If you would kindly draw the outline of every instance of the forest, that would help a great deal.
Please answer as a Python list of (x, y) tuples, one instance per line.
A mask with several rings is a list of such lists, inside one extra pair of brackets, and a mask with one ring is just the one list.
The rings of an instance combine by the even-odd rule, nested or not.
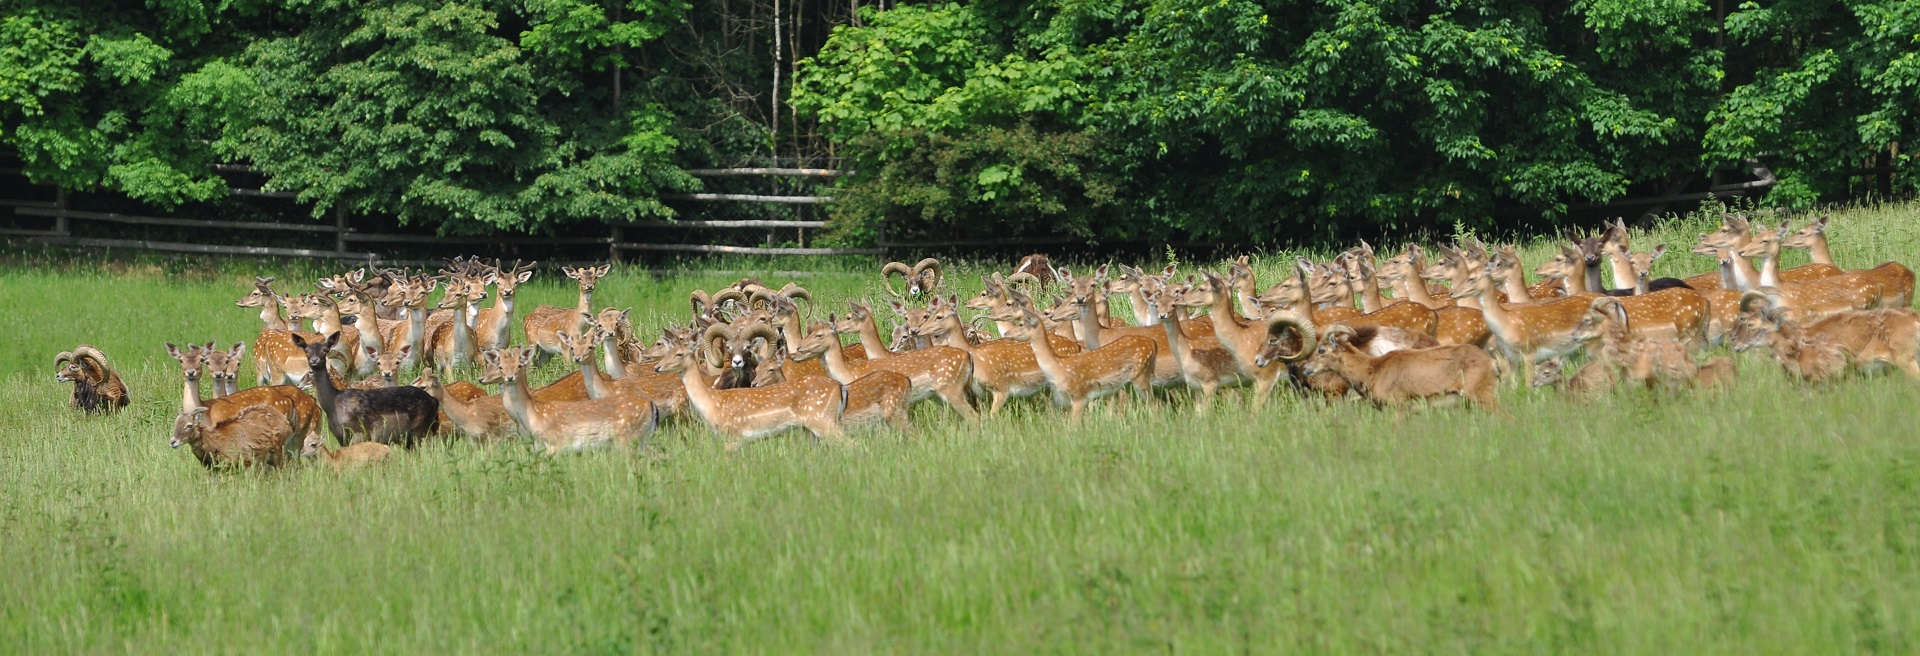
[(1765, 203), (1791, 208), (1920, 191), (1909, 144), (1920, 123), (1920, 3), (1905, 1), (1578, 0), (1573, 2), (1148, 0), (945, 3), (779, 0), (490, 0), (347, 2), (336, 0), (162, 0), (79, 3), (50, 0), (5, 0), (0, 19), (0, 152), (34, 182), (119, 194), (158, 207), (220, 201), (229, 191), (222, 170), (246, 166), (318, 218), (336, 206), (450, 233), (563, 233), (571, 223), (672, 219), (662, 195), (702, 187), (686, 170), (705, 166), (798, 165), (851, 169), (833, 191), (831, 240), (852, 245), (896, 238), (1067, 235), (1087, 241), (1185, 239), (1270, 243), (1358, 230), (1421, 231), (1543, 221), (1634, 194), (1662, 194), (1716, 171), (1763, 165), (1776, 177)]

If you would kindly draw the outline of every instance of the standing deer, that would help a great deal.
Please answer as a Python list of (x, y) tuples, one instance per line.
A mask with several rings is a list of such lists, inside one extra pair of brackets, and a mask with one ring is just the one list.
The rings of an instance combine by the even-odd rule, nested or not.
[(325, 410), (329, 430), (344, 447), (358, 441), (375, 441), (390, 445), (397, 442), (408, 448), (415, 446), (418, 438), (435, 432), (438, 427), (438, 402), (423, 390), (412, 386), (364, 390), (338, 390), (325, 371), (327, 355), (338, 343), (340, 333), (333, 333), (321, 342), (310, 342), (295, 334), (291, 340), (306, 353), (308, 373), (320, 405)]
[(574, 333), (579, 330), (582, 316), (592, 313), (591, 300), (598, 281), (610, 272), (610, 264), (597, 267), (562, 267), (563, 274), (578, 283), (578, 303), (573, 309), (554, 306), (542, 306), (535, 309), (522, 320), (524, 333), (528, 342), (538, 347), (540, 363), (552, 355), (560, 353), (562, 348), (557, 335), (563, 332)]

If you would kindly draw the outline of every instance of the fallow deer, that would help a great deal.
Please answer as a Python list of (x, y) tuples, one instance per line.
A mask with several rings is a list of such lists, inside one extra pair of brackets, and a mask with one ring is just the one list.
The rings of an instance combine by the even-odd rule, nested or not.
[(967, 392), (973, 377), (972, 361), (966, 351), (948, 346), (934, 346), (924, 349), (899, 353), (887, 358), (853, 362), (846, 358), (837, 333), (856, 330), (871, 322), (840, 321), (830, 316), (827, 324), (814, 332), (792, 350), (796, 359), (822, 358), (830, 378), (843, 384), (850, 383), (872, 371), (891, 371), (907, 376), (913, 385), (912, 402), (937, 395), (964, 418), (976, 422), (979, 416), (970, 403)]
[[(1688, 288), (1672, 287), (1642, 295), (1614, 296), (1632, 319), (1631, 331), (1635, 336), (1671, 338), (1692, 346), (1702, 346), (1707, 342), (1710, 307), (1706, 298)], [(1588, 269), (1594, 265), (1578, 249), (1562, 246), (1561, 254), (1541, 265), (1538, 271), (1541, 276), (1561, 280), (1571, 296), (1591, 298), (1600, 294), (1587, 286), (1596, 275)]]
[(1740, 320), (1732, 340), (1738, 353), (1765, 345), (1789, 373), (1815, 382), (1839, 377), (1851, 365), (1878, 364), (1896, 367), (1920, 380), (1920, 314), (1909, 308), (1890, 308), (1839, 312), (1809, 323), (1794, 320), (1782, 305), (1779, 296), (1765, 291), (1751, 291), (1742, 296)]
[[(996, 416), (1008, 400), (1037, 394), (1047, 389), (1047, 379), (1029, 345), (1024, 340), (1004, 339), (975, 343), (966, 338), (965, 325), (958, 317), (956, 297), (951, 297), (943, 303), (937, 297), (929, 308), (930, 315), (923, 331), (940, 344), (967, 351), (971, 362), (974, 388), (991, 398), (988, 413)], [(1075, 354), (1080, 351), (1078, 344), (1049, 333), (1048, 338), (1058, 353)], [(986, 308), (1001, 312), (1001, 305), (997, 303)]]
[(206, 407), (197, 407), (181, 412), (176, 416), (171, 436), (171, 447), (189, 446), (198, 461), (210, 468), (225, 466), (252, 467), (256, 466), (273, 467), (283, 464), (286, 459), (286, 443), (302, 431), (293, 418), (264, 406), (248, 406), (240, 409), (237, 414), (217, 422), (211, 418), (211, 410)]
[(363, 442), (347, 446), (337, 450), (326, 447), (322, 439), (315, 437), (304, 441), (301, 455), (307, 457), (318, 457), (336, 472), (354, 468), (368, 466), (385, 460), (392, 450), (388, 445), (376, 442)]
[(1483, 349), (1469, 345), (1455, 345), (1395, 351), (1380, 357), (1371, 356), (1350, 343), (1355, 329), (1345, 326), (1333, 326), (1321, 335), (1315, 358), (1308, 360), (1307, 371), (1309, 375), (1325, 371), (1339, 374), (1368, 399), (1380, 406), (1396, 406), (1417, 400), (1458, 396), (1488, 410), (1499, 410), (1495, 389), (1497, 378), (1493, 361)]
[[(469, 399), (453, 393), (439, 379), (434, 368), (428, 367), (422, 369), (412, 384), (425, 391), (439, 403), (439, 410), (446, 416), (446, 420), (459, 432), (477, 440), (491, 441), (510, 436), (518, 430), (518, 424), (506, 411), (501, 395), (480, 395)], [(497, 379), (498, 373), (490, 370), (482, 378)]]
[(522, 263), (518, 259), (510, 269), (500, 269), (496, 264), (488, 274), (497, 294), (494, 305), (479, 311), (473, 322), (474, 344), (478, 349), (503, 348), (509, 343), (514, 309), (514, 297), (518, 286), (530, 280), (536, 263)]
[(519, 425), (538, 440), (547, 452), (574, 451), (612, 444), (630, 446), (650, 435), (657, 425), (658, 412), (649, 400), (639, 395), (621, 394), (597, 400), (550, 402), (534, 399), (524, 376), (526, 366), (537, 356), (540, 346), (528, 345), (523, 347), (490, 350), (483, 353), (486, 364), (502, 384), (501, 398), (506, 411)]
[(1491, 334), (1490, 344), (1496, 347), (1519, 371), (1521, 380), (1530, 379), (1532, 364), (1565, 355), (1579, 347), (1570, 335), (1591, 302), (1587, 297), (1561, 297), (1538, 302), (1506, 305), (1499, 301), (1495, 288), (1493, 268), (1490, 263), (1456, 286), (1451, 295), (1457, 299), (1476, 297)]
[[(1203, 287), (1194, 287), (1174, 302), (1191, 307), (1207, 307), (1214, 318), (1215, 335), (1221, 345), (1231, 354), (1245, 376), (1253, 382), (1253, 406), (1263, 406), (1280, 377), (1288, 372), (1288, 365), (1312, 354), (1310, 349), (1297, 350), (1271, 362), (1258, 359), (1261, 351), (1270, 345), (1295, 342), (1304, 343), (1313, 339), (1315, 320), (1305, 316), (1312, 309), (1296, 303), (1291, 310), (1269, 311), (1258, 320), (1238, 316), (1232, 307), (1233, 300), (1227, 280), (1208, 272)], [(1295, 294), (1306, 294), (1306, 279), (1310, 274), (1311, 266), (1303, 262), (1297, 268), (1296, 277), (1300, 279)]]
[(1185, 328), (1184, 305), (1180, 302), (1188, 291), (1162, 286), (1153, 290), (1147, 300), (1157, 313), (1155, 320), (1163, 329), (1185, 383), (1200, 392), (1197, 410), (1204, 412), (1210, 408), (1219, 387), (1246, 384), (1252, 380), (1216, 336), (1197, 336), (1188, 334)]
[(1038, 311), (1024, 294), (1014, 292), (1013, 305), (1018, 317), (1014, 338), (1024, 338), (1050, 385), (1055, 404), (1069, 407), (1071, 420), (1080, 420), (1090, 400), (1110, 395), (1129, 385), (1145, 401), (1152, 403), (1152, 367), (1157, 347), (1153, 341), (1134, 335), (1119, 336), (1099, 347), (1071, 355), (1061, 355), (1053, 349)]
[(727, 451), (735, 451), (751, 440), (796, 427), (805, 428), (817, 438), (847, 444), (840, 421), (846, 405), (845, 387), (829, 378), (807, 377), (768, 387), (721, 390), (713, 389), (700, 370), (702, 340), (690, 333), (679, 337), (654, 368), (658, 373), (680, 373), (690, 408), (710, 427), (728, 436)]
[(285, 416), (299, 431), (282, 447), (289, 451), (298, 447), (297, 439), (319, 434), (324, 417), (323, 412), (312, 397), (291, 385), (259, 386), (204, 400), (200, 397), (200, 380), (210, 361), (208, 354), (213, 344), (203, 346), (189, 344), (186, 351), (167, 343), (169, 355), (180, 363), (184, 381), (181, 414), (186, 414), (197, 408), (205, 408), (210, 412), (209, 421), (216, 425), (236, 416), (249, 407), (263, 407)]
[(387, 444), (397, 442), (411, 449), (419, 437), (433, 433), (437, 428), (438, 402), (423, 390), (411, 386), (366, 390), (338, 390), (329, 377), (324, 375), (328, 354), (338, 343), (340, 333), (333, 333), (321, 342), (309, 342), (297, 335), (292, 336), (293, 342), (305, 352), (310, 378), (320, 406), (325, 410), (329, 430), (342, 445), (349, 445), (357, 441), (376, 441)]
[(522, 320), (523, 328), (528, 342), (538, 347), (540, 361), (562, 351), (558, 336), (562, 332), (577, 332), (583, 315), (589, 316), (592, 311), (591, 299), (598, 282), (610, 272), (610, 264), (597, 267), (562, 267), (563, 274), (578, 283), (578, 304), (572, 308), (552, 306), (542, 306), (535, 309)]

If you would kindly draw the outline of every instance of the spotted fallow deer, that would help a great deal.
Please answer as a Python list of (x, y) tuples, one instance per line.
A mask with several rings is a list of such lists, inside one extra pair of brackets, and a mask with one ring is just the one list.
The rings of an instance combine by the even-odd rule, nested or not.
[[(518, 423), (506, 412), (501, 395), (482, 394), (475, 397), (465, 398), (450, 391), (448, 387), (442, 384), (434, 368), (426, 366), (412, 384), (424, 390), (439, 402), (439, 409), (445, 416), (448, 423), (460, 433), (479, 441), (493, 441), (513, 435), (518, 429)], [(491, 380), (498, 379), (499, 373), (491, 369), (481, 377)]]
[(478, 352), (467, 315), (487, 293), (484, 281), (478, 278), (459, 273), (451, 273), (439, 308), (453, 312), (445, 321), (435, 321), (430, 317), (427, 323), (426, 346), (429, 358), (449, 379), (456, 368), (476, 362)]
[(858, 330), (872, 321), (839, 320), (831, 315), (827, 324), (810, 334), (793, 349), (793, 357), (799, 359), (822, 358), (827, 372), (833, 380), (848, 384), (873, 371), (891, 371), (907, 376), (912, 383), (912, 402), (937, 395), (963, 417), (976, 422), (979, 416), (970, 403), (967, 392), (973, 377), (972, 361), (966, 351), (948, 346), (934, 346), (924, 349), (899, 353), (887, 358), (850, 361), (845, 357), (838, 333)]
[(1014, 338), (1026, 340), (1049, 383), (1055, 404), (1069, 407), (1071, 419), (1078, 422), (1090, 400), (1110, 395), (1129, 385), (1148, 403), (1153, 403), (1151, 369), (1157, 347), (1153, 341), (1134, 335), (1123, 335), (1109, 341), (1100, 347), (1072, 355), (1061, 355), (1052, 349), (1042, 317), (1029, 298), (1018, 292), (1013, 293), (1012, 306), (1017, 316)]
[(1747, 292), (1742, 298), (1740, 319), (1732, 339), (1735, 352), (1766, 346), (1788, 372), (1811, 381), (1829, 380), (1840, 375), (1851, 365), (1881, 364), (1899, 368), (1913, 378), (1920, 379), (1920, 314), (1909, 308), (1888, 308), (1839, 312), (1806, 324), (1795, 321), (1785, 312), (1778, 294), (1764, 290)]
[(429, 313), (426, 308), (429, 296), (440, 283), (437, 279), (423, 277), (407, 278), (396, 275), (385, 296), (378, 302), (384, 306), (400, 308), (404, 315), (402, 320), (381, 323), (382, 339), (385, 344), (409, 346), (407, 354), (400, 362), (400, 368), (411, 368), (419, 362), (426, 351)]
[(1691, 386), (1697, 378), (1698, 367), (1687, 344), (1666, 336), (1644, 336), (1632, 334), (1630, 315), (1621, 297), (1593, 297), (1586, 314), (1574, 330), (1573, 338), (1589, 348), (1594, 358), (1586, 367), (1603, 367), (1612, 370), (1607, 377), (1647, 387), (1661, 385), (1671, 388)]
[(523, 264), (518, 259), (510, 269), (500, 269), (497, 261), (489, 272), (489, 279), (495, 288), (496, 294), (494, 306), (480, 310), (472, 322), (475, 346), (479, 349), (502, 348), (510, 343), (511, 327), (514, 311), (514, 297), (518, 286), (530, 280), (536, 263), (531, 262)]
[(1507, 305), (1500, 302), (1495, 289), (1493, 269), (1490, 262), (1454, 288), (1452, 296), (1458, 299), (1478, 297), (1481, 311), (1492, 335), (1490, 343), (1520, 371), (1519, 381), (1530, 379), (1532, 364), (1566, 355), (1579, 346), (1572, 338), (1572, 332), (1585, 313), (1590, 301), (1588, 297), (1561, 297), (1538, 302)]
[(1186, 384), (1199, 392), (1198, 411), (1204, 412), (1209, 409), (1219, 388), (1249, 383), (1252, 379), (1239, 365), (1216, 335), (1200, 336), (1188, 334), (1184, 326), (1186, 322), (1182, 301), (1189, 290), (1162, 285), (1151, 291), (1147, 299), (1157, 314), (1155, 321), (1166, 332), (1166, 337)]
[(239, 391), (237, 380), (238, 369), (246, 346), (245, 343), (236, 343), (228, 350), (223, 351), (213, 347), (213, 343), (209, 342), (204, 352), (205, 369), (214, 382), (213, 397), (217, 398), (232, 395)]
[(1090, 352), (1115, 339), (1127, 336), (1141, 337), (1155, 343), (1154, 360), (1147, 374), (1154, 386), (1162, 387), (1181, 383), (1184, 377), (1163, 328), (1151, 325), (1111, 328), (1101, 325), (1097, 304), (1105, 299), (1109, 293), (1108, 266), (1102, 265), (1091, 274), (1077, 276), (1067, 269), (1059, 270), (1059, 278), (1067, 291), (1066, 302), (1071, 305), (1076, 319), (1073, 324), (1076, 335), (1080, 339), (1083, 351)]
[[(1761, 258), (1760, 286), (1779, 287), (1789, 312), (1799, 315), (1797, 320), (1808, 321), (1821, 313), (1842, 311), (1841, 304), (1857, 303), (1863, 294), (1871, 296), (1871, 302), (1864, 306), (1847, 309), (1879, 307), (1902, 308), (1911, 305), (1916, 276), (1910, 269), (1896, 262), (1888, 262), (1870, 270), (1842, 271), (1832, 265), (1816, 263), (1794, 268), (1785, 272), (1778, 271), (1778, 254), (1783, 242), (1782, 235), (1788, 235), (1788, 225), (1783, 222), (1777, 230), (1759, 229), (1740, 250), (1741, 255)], [(1826, 275), (1807, 280), (1793, 281), (1785, 274), (1809, 270)], [(1799, 237), (1797, 243), (1807, 243), (1809, 238)], [(1818, 243), (1824, 246), (1824, 237), (1820, 235)]]
[(270, 287), (276, 278), (270, 277), (255, 277), (254, 290), (235, 301), (236, 306), (258, 308), (260, 312), (259, 317), (263, 324), (263, 331), (289, 331), (293, 327), (281, 313), (280, 296)]
[(346, 325), (334, 299), (324, 293), (320, 294), (301, 294), (292, 298), (289, 302), (293, 317), (312, 319), (316, 330), (321, 335), (340, 334), (338, 345), (329, 357), (340, 361), (344, 371), (353, 376), (362, 376), (372, 373), (374, 363), (361, 352), (361, 333), (356, 326)]
[(749, 441), (792, 428), (804, 428), (818, 438), (848, 445), (840, 421), (847, 403), (844, 386), (828, 378), (806, 377), (767, 387), (715, 390), (700, 369), (704, 346), (700, 338), (689, 331), (673, 342), (655, 367), (658, 373), (680, 373), (690, 408), (709, 426), (728, 437), (726, 450), (736, 451)]
[[(1047, 379), (1029, 345), (1024, 340), (1002, 339), (974, 343), (966, 337), (966, 325), (958, 318), (957, 297), (950, 297), (943, 302), (936, 298), (929, 308), (929, 316), (923, 331), (940, 344), (967, 351), (972, 364), (973, 385), (977, 393), (983, 393), (991, 398), (988, 413), (996, 416), (1009, 399), (1035, 395), (1047, 389)], [(1074, 354), (1080, 351), (1078, 344), (1049, 333), (1048, 337), (1058, 354)], [(997, 303), (983, 309), (1004, 312), (1003, 306)]]
[(523, 328), (528, 342), (538, 347), (540, 361), (562, 351), (558, 336), (562, 332), (577, 332), (580, 326), (581, 317), (592, 312), (591, 300), (598, 281), (610, 272), (610, 264), (597, 267), (562, 267), (563, 274), (578, 283), (578, 304), (572, 308), (552, 306), (542, 306), (535, 309), (522, 320)]
[[(1642, 295), (1615, 296), (1632, 320), (1630, 331), (1637, 337), (1663, 337), (1674, 339), (1693, 347), (1704, 346), (1707, 341), (1710, 306), (1706, 298), (1689, 288), (1671, 287)], [(1586, 286), (1595, 275), (1587, 270), (1595, 264), (1576, 249), (1563, 246), (1561, 254), (1541, 265), (1539, 272), (1542, 276), (1561, 280), (1571, 295), (1591, 297), (1602, 295)]]
[[(1229, 283), (1218, 275), (1207, 273), (1203, 287), (1196, 287), (1186, 292), (1176, 303), (1192, 307), (1208, 307), (1214, 320), (1215, 336), (1221, 345), (1232, 355), (1242, 374), (1253, 381), (1254, 407), (1263, 406), (1280, 377), (1287, 373), (1289, 364), (1311, 355), (1310, 349), (1292, 353), (1280, 361), (1262, 362), (1257, 360), (1259, 353), (1269, 345), (1289, 340), (1303, 342), (1312, 339), (1314, 320), (1304, 316), (1309, 310), (1296, 304), (1291, 311), (1272, 311), (1257, 320), (1239, 316), (1232, 308), (1233, 301)], [(1297, 271), (1297, 277), (1304, 279), (1310, 272), (1310, 266), (1300, 266)], [(1295, 293), (1306, 293), (1303, 280)]]
[(658, 414), (649, 399), (636, 395), (617, 395), (598, 400), (548, 402), (534, 399), (525, 379), (525, 367), (536, 357), (539, 347), (528, 345), (523, 347), (489, 350), (483, 354), (487, 368), (495, 370), (502, 385), (501, 399), (505, 410), (521, 427), (536, 438), (548, 452), (574, 451), (610, 445), (631, 446), (645, 439), (657, 426)]
[[(1906, 307), (1911, 304), (1915, 285), (1915, 275), (1909, 268), (1894, 262), (1888, 262), (1871, 269), (1847, 271), (1847, 273), (1865, 276), (1876, 280), (1881, 286), (1881, 307), (1892, 308)], [(1808, 249), (1814, 263), (1782, 272), (1783, 279), (1798, 270), (1807, 268), (1813, 264), (1834, 265), (1824, 232), (1829, 217), (1824, 217), (1781, 240), (1783, 247)]]

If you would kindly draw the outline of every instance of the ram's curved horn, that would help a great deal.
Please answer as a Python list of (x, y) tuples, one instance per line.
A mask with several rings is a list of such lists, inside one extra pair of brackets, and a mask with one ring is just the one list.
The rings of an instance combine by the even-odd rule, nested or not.
[(757, 337), (765, 338), (770, 345), (780, 339), (779, 333), (772, 327), (764, 323), (755, 322), (745, 327), (735, 334), (736, 338), (742, 341), (750, 341)]
[(691, 292), (689, 298), (692, 312), (696, 317), (709, 309), (713, 307), (713, 300), (711, 295), (703, 290), (696, 289)]
[(883, 281), (889, 294), (896, 297), (900, 297), (904, 295), (891, 285), (891, 276), (898, 273), (902, 278), (910, 280), (914, 273), (912, 269), (902, 262), (893, 261), (885, 264), (882, 269)]
[(1764, 311), (1770, 306), (1770, 299), (1764, 292), (1757, 290), (1748, 290), (1740, 296), (1738, 307), (1739, 312), (1743, 313), (1755, 310), (1755, 303), (1761, 304), (1757, 309)]
[(94, 360), (99, 368), (103, 371), (110, 369), (107, 357), (100, 351), (96, 348), (89, 345), (82, 344), (76, 347), (72, 354), (75, 359), (81, 359), (90, 358)]
[(56, 355), (55, 365), (61, 365), (73, 359), (74, 355), (72, 351), (65, 351)]
[[(1279, 357), (1279, 361), (1291, 363), (1301, 361), (1312, 355), (1317, 345), (1317, 337), (1315, 327), (1311, 321), (1287, 312), (1274, 312), (1262, 319), (1266, 324), (1266, 332), (1270, 335), (1277, 331), (1293, 332), (1301, 344), (1297, 351)], [(1329, 328), (1329, 333), (1348, 327), (1337, 324)]]
[(777, 293), (790, 299), (805, 299), (811, 306), (813, 299), (810, 291), (794, 282), (790, 281), (778, 290)]
[(1004, 281), (1006, 285), (1012, 285), (1018, 283), (1023, 283), (1037, 285), (1041, 282), (1039, 278), (1033, 274), (1025, 272), (1019, 272), (1006, 277)]
[(923, 292), (931, 293), (933, 289), (940, 287), (943, 281), (944, 275), (941, 265), (937, 258), (927, 257), (913, 265), (912, 273), (917, 280), (931, 271), (932, 281), (923, 286)]
[(718, 367), (721, 361), (721, 357), (714, 347), (714, 343), (716, 339), (722, 342), (730, 341), (732, 326), (720, 323), (716, 323), (708, 326), (701, 334), (699, 342), (693, 347), (701, 349), (709, 366)]

